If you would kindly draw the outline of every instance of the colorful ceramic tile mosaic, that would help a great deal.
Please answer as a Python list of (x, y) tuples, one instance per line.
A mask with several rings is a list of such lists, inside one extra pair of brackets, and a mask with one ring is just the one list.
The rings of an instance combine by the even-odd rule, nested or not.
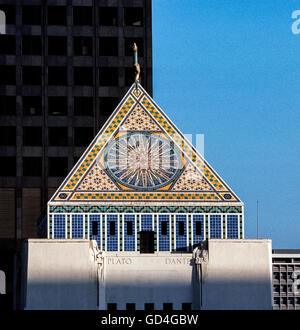
[(152, 119), (140, 105), (138, 104), (125, 121), (123, 125), (119, 128), (122, 130), (143, 131), (161, 131), (160, 127), (156, 125), (154, 121)]
[(190, 164), (189, 164), (182, 174), (181, 175), (173, 187), (172, 190), (177, 191), (209, 191), (213, 190), (210, 186), (205, 179), (202, 174), (199, 173), (195, 167)]
[(116, 186), (106, 173), (105, 171), (101, 169), (97, 163), (95, 163), (86, 176), (82, 181), (78, 187), (78, 190), (86, 190), (91, 191), (100, 190), (109, 191), (114, 190), (118, 190), (117, 186)]
[(191, 145), (140, 85), (133, 84), (108, 121), (97, 135), (72, 171), (54, 195), (50, 202), (66, 201), (75, 203), (79, 201), (97, 202), (102, 201), (121, 201), (125, 202), (142, 201), (168, 201), (231, 202), (235, 203), (240, 201), (237, 197), (196, 150)]

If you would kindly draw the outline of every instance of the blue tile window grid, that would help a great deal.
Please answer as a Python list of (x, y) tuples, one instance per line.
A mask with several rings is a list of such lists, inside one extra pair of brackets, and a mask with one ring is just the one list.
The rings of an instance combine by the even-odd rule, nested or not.
[[(107, 232), (107, 246), (106, 250), (109, 251), (118, 251), (118, 215), (114, 214), (109, 214), (106, 216), (107, 228), (106, 226)], [(115, 235), (110, 235), (110, 222), (113, 221), (114, 221), (115, 233)]]
[(238, 239), (239, 237), (239, 226), (238, 215), (227, 215), (227, 238), (230, 239)]
[[(181, 215), (176, 215), (176, 250), (182, 249), (187, 247), (187, 215), (183, 215), (179, 214)], [(179, 222), (182, 221), (184, 225), (184, 235), (179, 235)]]
[[(158, 216), (159, 226), (159, 238), (158, 242), (159, 246), (159, 251), (170, 251), (170, 216), (168, 215), (160, 215)], [(167, 233), (166, 235), (162, 235), (162, 223), (163, 221), (167, 221)]]
[[(204, 240), (204, 215), (195, 215), (197, 214), (193, 215), (193, 245), (200, 243), (200, 241)], [(196, 235), (196, 223), (199, 222), (200, 222), (201, 226), (201, 235)]]
[[(89, 218), (89, 238), (93, 240), (96, 240), (98, 245), (98, 248), (101, 249), (101, 215), (90, 215)], [(93, 235), (93, 223), (96, 222), (97, 224), (97, 235)]]
[(221, 229), (222, 231), (221, 224), (221, 215), (210, 215), (210, 239), (215, 238), (217, 239), (222, 238), (222, 234)]
[(142, 214), (141, 217), (141, 231), (152, 231), (153, 229), (153, 218), (152, 214)]
[(66, 218), (64, 214), (54, 214), (54, 239), (65, 239), (66, 235)]
[[(124, 215), (124, 251), (135, 251), (136, 247), (135, 236), (136, 238), (135, 232), (136, 234), (135, 225), (135, 215), (129, 214), (131, 215)], [(130, 221), (132, 222), (132, 235), (128, 235), (127, 232), (127, 226)]]
[(84, 228), (83, 215), (74, 214), (72, 215), (72, 219), (71, 228), (72, 238), (76, 239), (80, 239), (84, 238)]

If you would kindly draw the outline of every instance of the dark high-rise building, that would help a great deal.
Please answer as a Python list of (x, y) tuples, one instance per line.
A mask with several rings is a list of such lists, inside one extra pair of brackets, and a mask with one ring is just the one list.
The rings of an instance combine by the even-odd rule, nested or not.
[(104, 123), (134, 80), (132, 49), (133, 42), (137, 43), (139, 50), (139, 62), (141, 66), (141, 83), (152, 95), (152, 33), (151, 0), (53, 0), (49, 1), (33, 0), (0, 0), (0, 9), (6, 13), (6, 35), (0, 35), (0, 238), (31, 238), (37, 236), (38, 224), (46, 213), (46, 203), (59, 185), (65, 175), (69, 172), (99, 129)]

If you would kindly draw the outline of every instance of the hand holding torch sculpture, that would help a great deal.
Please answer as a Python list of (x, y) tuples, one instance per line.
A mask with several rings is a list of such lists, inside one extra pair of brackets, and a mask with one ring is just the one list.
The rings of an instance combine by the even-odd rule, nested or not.
[(136, 86), (138, 85), (140, 77), (140, 65), (138, 63), (138, 48), (135, 42), (133, 45), (134, 62), (134, 66), (136, 71), (135, 72), (136, 76), (135, 74), (135, 80)]

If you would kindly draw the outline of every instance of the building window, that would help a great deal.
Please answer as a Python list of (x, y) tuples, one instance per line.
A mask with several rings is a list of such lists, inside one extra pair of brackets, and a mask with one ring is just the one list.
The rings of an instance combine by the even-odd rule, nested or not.
[(0, 157), (0, 176), (16, 176), (16, 157)]
[(64, 6), (48, 6), (48, 25), (54, 25), (63, 26), (67, 25), (67, 18), (66, 7)]
[(0, 35), (0, 55), (15, 55), (16, 53), (16, 37), (12, 35), (6, 35), (2, 34), (4, 35)]
[(221, 238), (221, 215), (210, 215), (210, 238)]
[(125, 38), (125, 56), (132, 56), (133, 52), (132, 47), (133, 49), (133, 44), (136, 43), (138, 47), (138, 55), (141, 57), (143, 57), (144, 53), (144, 39), (142, 38)]
[(66, 235), (65, 224), (65, 215), (61, 214), (55, 214), (54, 217), (54, 238), (57, 239), (64, 239)]
[(167, 228), (168, 222), (166, 221), (161, 221), (161, 235), (165, 236), (166, 234), (167, 236)]
[(64, 177), (68, 172), (68, 158), (66, 157), (49, 157), (48, 160), (48, 175), (51, 177)]
[(119, 101), (119, 99), (115, 97), (100, 97), (99, 102), (100, 100), (100, 115), (105, 116), (110, 116), (111, 114), (117, 106)]
[(41, 37), (39, 36), (23, 36), (22, 41), (22, 54), (25, 55), (41, 55), (42, 53), (42, 46)]
[(23, 69), (23, 84), (26, 85), (41, 85), (41, 74), (42, 72), (41, 67), (35, 66), (24, 66)]
[(117, 304), (115, 303), (107, 303), (107, 310), (112, 311), (116, 311), (117, 309)]
[(163, 310), (166, 311), (172, 311), (173, 309), (173, 304), (171, 303), (163, 303)]
[(42, 146), (42, 128), (40, 127), (23, 127), (23, 145), (26, 146)]
[(42, 109), (42, 101), (41, 97), (37, 96), (23, 96), (23, 114), (26, 115), (32, 116), (41, 115)]
[(238, 215), (227, 215), (227, 238), (236, 239), (240, 238), (239, 237), (238, 219)]
[(74, 114), (77, 116), (93, 116), (94, 111), (93, 110), (93, 98), (91, 97), (74, 97)]
[(98, 223), (97, 221), (93, 221), (92, 224), (92, 235), (94, 236), (98, 236)]
[(126, 221), (127, 230), (127, 234), (128, 236), (132, 236), (133, 234), (133, 221)]
[(196, 226), (196, 231), (195, 229), (196, 236), (201, 236), (202, 234), (202, 230), (201, 221), (197, 221), (195, 222)]
[(77, 85), (81, 85), (92, 86), (93, 84), (93, 68), (91, 67), (74, 67), (74, 84)]
[(66, 56), (67, 54), (67, 38), (62, 36), (49, 36), (48, 39), (48, 55), (57, 55)]
[(73, 24), (83, 26), (81, 25), (91, 26), (93, 22), (92, 15), (92, 7), (82, 6), (74, 6), (73, 9)]
[(159, 243), (159, 251), (170, 251), (170, 245), (169, 226), (169, 221), (170, 217), (169, 215), (161, 214), (159, 216), (159, 225), (160, 231), (158, 243)]
[(176, 215), (176, 251), (186, 251), (187, 247), (187, 236), (186, 238), (187, 232), (186, 227), (188, 226), (186, 225), (187, 219), (187, 215)]
[(16, 113), (16, 97), (14, 96), (0, 96), (0, 115), (15, 115)]
[(0, 145), (7, 146), (15, 146), (16, 144), (16, 128), (11, 126), (4, 126), (0, 127)]
[(106, 217), (107, 225), (107, 229), (106, 227), (107, 233), (107, 251), (118, 251), (118, 215), (114, 214), (108, 214)]
[(114, 67), (104, 67), (99, 69), (99, 82), (101, 86), (118, 86), (118, 68)]
[(67, 85), (67, 68), (65, 67), (59, 67), (54, 66), (56, 67), (48, 67), (48, 85)]
[(126, 303), (126, 310), (129, 311), (135, 311), (136, 310), (135, 303)]
[(143, 26), (143, 8), (130, 7), (128, 8), (124, 8), (124, 22), (126, 26)]
[(93, 54), (93, 41), (91, 37), (73, 37), (73, 51), (74, 55), (79, 56), (92, 56)]
[(147, 311), (154, 311), (154, 303), (145, 303), (144, 306), (144, 310)]
[(0, 10), (4, 12), (6, 17), (6, 24), (9, 25), (14, 25), (16, 22), (16, 7), (13, 5), (6, 5), (0, 4)]
[(42, 158), (40, 157), (23, 157), (23, 176), (41, 176), (42, 174)]
[(39, 6), (23, 6), (22, 9), (22, 24), (29, 25), (41, 25), (41, 7)]
[(100, 38), (99, 47), (99, 52), (100, 56), (118, 56), (118, 38), (116, 37), (102, 37)]
[(184, 221), (178, 221), (178, 229), (179, 227), (178, 231), (178, 233), (181, 237), (182, 236), (185, 234), (184, 225)]
[(72, 238), (76, 238), (80, 239), (84, 237), (84, 226), (83, 215), (74, 214), (73, 216), (72, 214)]
[(117, 26), (118, 24), (118, 8), (116, 7), (99, 7), (99, 24), (103, 26)]
[(2, 65), (0, 67), (0, 85), (15, 85), (16, 83), (16, 66)]
[(49, 115), (58, 116), (66, 116), (68, 113), (68, 102), (67, 97), (48, 97), (48, 113)]
[(134, 251), (136, 250), (135, 245), (135, 230), (134, 226), (135, 222), (135, 215), (131, 214), (127, 214), (125, 215), (124, 216), (125, 226), (124, 245), (124, 251)]
[(50, 146), (67, 146), (68, 144), (68, 128), (66, 127), (49, 127), (48, 130), (49, 147)]
[(109, 226), (109, 235), (111, 236), (115, 236), (115, 232), (116, 222), (114, 221), (110, 221)]
[(75, 146), (88, 146), (91, 142), (92, 141), (94, 136), (93, 129), (92, 127), (78, 127), (74, 128), (74, 142)]

